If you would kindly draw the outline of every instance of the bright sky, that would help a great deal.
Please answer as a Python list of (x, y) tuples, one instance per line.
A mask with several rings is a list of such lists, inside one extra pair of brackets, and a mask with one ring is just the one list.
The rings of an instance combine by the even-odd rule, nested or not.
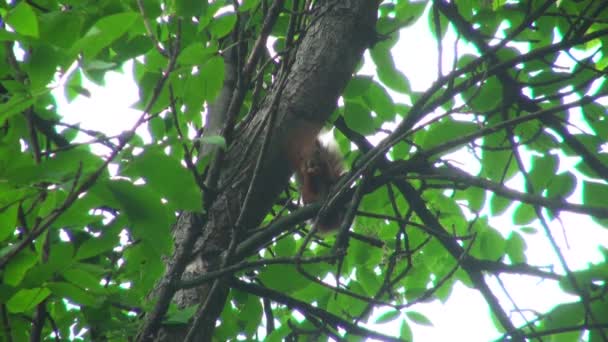
[[(91, 98), (79, 97), (71, 103), (66, 102), (62, 89), (57, 89), (53, 92), (57, 100), (60, 114), (70, 123), (81, 123), (82, 127), (102, 131), (109, 135), (116, 135), (132, 126), (140, 113), (129, 107), (138, 100), (138, 90), (131, 77), (131, 64), (126, 64), (124, 74), (111, 72), (106, 75), (106, 87), (100, 87), (86, 81), (84, 85), (92, 94)], [(414, 306), (409, 310), (421, 312), (433, 321), (433, 327), (411, 324), (415, 340), (424, 341), (488, 341), (501, 336), (493, 326), (486, 303), (478, 292), (459, 283), (455, 286), (452, 294), (445, 304), (435, 301)], [(437, 50), (435, 42), (426, 29), (427, 22), (424, 18), (411, 27), (402, 31), (400, 40), (393, 51), (395, 62), (408, 78), (413, 90), (422, 91), (429, 87), (437, 74)], [(551, 221), (551, 228), (572, 270), (585, 268), (589, 262), (597, 262), (603, 259), (597, 248), (598, 244), (608, 246), (608, 230), (599, 228), (593, 221), (585, 216), (565, 213), (561, 215), (562, 227), (559, 221)], [(561, 292), (555, 282), (546, 281), (539, 283), (537, 278), (517, 276), (500, 276), (520, 308), (544, 312), (557, 303), (575, 300)], [(539, 227), (536, 235), (523, 234), (528, 244), (527, 256), (531, 265), (544, 265), (555, 263), (555, 257), (542, 231)], [(515, 205), (502, 217), (491, 220), (492, 224), (506, 235), (513, 229), (509, 219)], [(444, 47), (445, 70), (448, 70), (453, 58), (451, 49), (455, 36), (449, 32)], [(489, 282), (506, 308), (512, 307), (494, 278), (489, 278)], [(570, 201), (581, 203), (581, 181)], [(398, 331), (399, 325), (392, 322), (381, 327), (385, 331)], [(522, 179), (517, 179), (508, 185), (522, 190)], [(363, 72), (373, 72), (373, 66), (368, 62)], [(459, 155), (463, 162), (472, 160), (466, 155)], [(524, 322), (513, 314), (516, 324)], [(87, 136), (78, 141), (88, 141)]]

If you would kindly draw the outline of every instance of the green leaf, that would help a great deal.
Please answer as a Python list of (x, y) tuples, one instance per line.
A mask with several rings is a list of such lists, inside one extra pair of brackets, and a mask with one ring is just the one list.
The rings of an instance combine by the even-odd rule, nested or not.
[(4, 207), (0, 212), (0, 242), (5, 240), (15, 233), (17, 225), (17, 220), (18, 206), (19, 205), (15, 204), (5, 207), (2, 205), (2, 201), (0, 201), (0, 207)]
[(72, 53), (82, 52), (86, 58), (94, 58), (98, 53), (124, 34), (129, 30), (139, 16), (139, 14), (135, 12), (125, 12), (107, 16), (97, 21), (87, 32), (72, 48)]
[(364, 265), (359, 265), (356, 269), (356, 273), (357, 279), (359, 283), (364, 290), (367, 295), (373, 296), (377, 292), (381, 285), (379, 281), (377, 276), (374, 271)]
[[(438, 28), (435, 24), (434, 16), (429, 14), (427, 17), (429, 30), (432, 33), (436, 40), (442, 40), (444, 39), (448, 29), (449, 23), (448, 19), (443, 15), (438, 13), (439, 19), (439, 26)], [(439, 32), (436, 30), (440, 30)]]
[(386, 85), (389, 88), (397, 92), (404, 94), (408, 94), (411, 90), (409, 82), (407, 78), (401, 71), (394, 67), (392, 68), (378, 68), (377, 71), (378, 77), (382, 83)]
[(351, 129), (360, 133), (364, 135), (371, 134), (375, 132), (375, 128), (374, 121), (369, 110), (364, 106), (357, 102), (345, 101), (344, 110), (344, 118), (347, 126)]
[(552, 177), (547, 187), (547, 198), (567, 198), (572, 195), (576, 187), (577, 182), (577, 178), (573, 174), (569, 172), (565, 172), (554, 177)]
[[(62, 270), (68, 267), (73, 263), (74, 250), (74, 246), (72, 243), (61, 242), (53, 244), (50, 250), (50, 254), (46, 265), (49, 269), (54, 270)], [(39, 255), (41, 255), (44, 253), (43, 249), (44, 249), (41, 245), (37, 245), (36, 249)]]
[(226, 149), (226, 143), (224, 137), (217, 135), (213, 136), (204, 136), (199, 139), (203, 144), (208, 144), (217, 146), (223, 149)]
[(248, 11), (257, 7), (260, 1), (261, 0), (244, 0), (239, 8), (240, 13), (241, 12)]
[[(515, 160), (513, 159), (512, 152), (508, 151), (491, 151), (483, 150), (482, 153), (482, 162), (481, 160), (482, 167), (480, 175), (496, 182), (502, 183), (505, 181), (510, 179), (517, 171)], [(497, 145), (489, 145), (491, 146), (498, 147)]]
[(477, 239), (475, 243), (478, 245), (479, 251), (479, 256), (484, 259), (491, 260), (499, 260), (504, 254), (506, 244), (505, 240), (499, 232), (492, 228), (486, 225), (485, 224), (478, 233)]
[(30, 251), (24, 250), (14, 256), (6, 266), (3, 273), (3, 282), (9, 285), (16, 286), (20, 284), (26, 273), (29, 270), (36, 264), (37, 260), (37, 256)]
[(401, 324), (400, 328), (399, 337), (405, 341), (412, 341), (413, 339), (413, 334), (408, 322), (404, 319)]
[[(446, 118), (441, 120), (433, 125), (431, 125), (429, 131), (425, 134), (423, 143), (421, 143), (425, 150), (457, 138), (461, 138), (478, 130), (478, 126), (472, 122), (464, 121), (457, 121), (450, 118)], [(453, 149), (461, 148), (461, 145), (454, 145)]]
[(209, 26), (209, 30), (214, 37), (219, 39), (225, 36), (231, 32), (236, 22), (237, 18), (235, 13), (229, 13), (216, 17), (212, 20)]
[[(172, 245), (169, 232), (169, 214), (165, 206), (162, 205), (160, 197), (148, 187), (140, 186), (136, 186), (129, 182), (120, 180), (98, 184), (100, 187), (102, 184), (124, 212), (132, 225), (132, 231), (136, 239), (141, 239), (147, 242), (151, 248), (148, 252), (158, 255), (164, 254), (169, 252)], [(100, 192), (99, 195), (108, 196)], [(102, 190), (96, 186), (97, 190)]]
[(373, 78), (370, 76), (356, 75), (351, 78), (343, 94), (344, 98), (349, 99), (353, 99), (360, 96), (364, 95), (366, 93), (373, 81)]
[(604, 203), (608, 197), (608, 185), (602, 183), (592, 182), (584, 180), (583, 183), (583, 203), (589, 205), (595, 205), (600, 203)]
[(471, 87), (464, 93), (465, 99), (469, 105), (477, 112), (482, 113), (489, 111), (497, 107), (500, 103), (502, 99), (502, 86), (496, 77), (491, 77), (482, 84), (481, 87)]
[(582, 303), (578, 302), (571, 303), (567, 303), (558, 305), (554, 308), (551, 311), (547, 316), (547, 318), (543, 321), (546, 329), (552, 329), (576, 326), (584, 321), (585, 317), (585, 309)]
[[(584, 180), (583, 185), (582, 192), (583, 204), (590, 205), (597, 205), (601, 203), (605, 203), (608, 196), (608, 185)], [(608, 227), (608, 219), (601, 219), (594, 217), (591, 218), (595, 221), (601, 224), (605, 227)]]
[(296, 244), (293, 238), (287, 237), (276, 242), (274, 249), (275, 255), (281, 257), (285, 257), (293, 255), (296, 253)]
[(198, 73), (189, 77), (185, 83), (184, 98), (186, 106), (186, 113), (189, 115), (199, 115), (204, 101), (213, 101), (219, 93), (223, 85), (225, 68), (223, 58), (216, 56), (211, 58), (203, 65), (201, 67)]
[(509, 199), (493, 194), (490, 200), (490, 214), (493, 216), (498, 216), (504, 213), (510, 206), (513, 202)]
[(385, 312), (379, 316), (375, 319), (374, 323), (379, 324), (388, 323), (400, 317), (401, 312), (397, 310), (392, 310)]
[[(415, 18), (416, 19), (420, 17), (423, 13), (426, 7), (427, 3), (423, 1), (418, 2), (408, 1), (398, 1), (395, 6), (396, 18), (403, 22), (409, 22), (411, 25), (416, 22)], [(460, 3), (459, 8), (460, 10)]]
[(486, 198), (486, 189), (471, 187), (465, 191), (465, 196), (467, 199), (470, 208), (475, 212), (480, 212), (485, 204)]
[(41, 14), (39, 18), (40, 22), (40, 39), (46, 43), (68, 50), (80, 37), (81, 29), (86, 17), (78, 15), (72, 11), (63, 11), (61, 12), (51, 12)]
[(82, 179), (82, 175), (88, 175), (102, 165), (103, 161), (97, 156), (92, 153), (85, 147), (81, 147), (58, 153), (52, 158), (44, 160), (41, 164), (16, 168), (10, 171), (8, 178), (12, 181), (18, 184), (31, 184), (38, 183), (42, 181), (61, 182), (70, 180), (80, 172)]
[(110, 250), (118, 246), (119, 238), (119, 233), (122, 228), (117, 224), (107, 228), (99, 237), (92, 237), (83, 242), (78, 249), (73, 259), (76, 261), (87, 259), (95, 256)]
[(395, 104), (385, 88), (377, 83), (372, 81), (363, 97), (365, 104), (381, 118), (382, 122), (392, 120), (394, 119), (396, 112)]
[(10, 298), (6, 304), (9, 312), (16, 313), (26, 312), (32, 309), (44, 300), (50, 295), (51, 291), (46, 288), (32, 288), (30, 289), (22, 289), (20, 290)]
[(22, 112), (33, 104), (36, 99), (28, 94), (19, 94), (21, 93), (13, 95), (7, 102), (0, 104), (0, 122), (4, 122), (11, 117)]
[(541, 157), (536, 156), (532, 158), (532, 164), (531, 169), (529, 173), (529, 178), (532, 183), (534, 191), (540, 194), (547, 186), (555, 176), (559, 165), (559, 158), (555, 155), (546, 154)]
[(530, 234), (532, 235), (537, 233), (537, 229), (533, 227), (521, 227), (520, 229), (523, 233)]
[(197, 311), (199, 305), (194, 305), (178, 310), (169, 313), (167, 319), (162, 323), (169, 324), (187, 324), (189, 321)]
[(130, 166), (135, 172), (126, 173), (133, 174), (134, 178), (141, 177), (145, 179), (147, 184), (159, 193), (161, 197), (165, 198), (175, 209), (197, 211), (202, 210), (202, 201), (201, 194), (191, 172), (182, 166), (178, 160), (167, 155), (160, 150), (149, 146), (143, 153), (136, 157)]
[(239, 311), (239, 321), (244, 325), (244, 329), (248, 336), (253, 336), (257, 329), (261, 321), (262, 315), (262, 306), (259, 298), (253, 295), (248, 295), (246, 301), (241, 305), (236, 304)]
[(412, 321), (420, 325), (431, 326), (433, 326), (432, 322), (424, 315), (421, 313), (414, 311), (408, 311), (410, 312), (406, 312), (406, 316)]
[(177, 60), (178, 64), (193, 65), (201, 65), (209, 59), (209, 57), (218, 52), (216, 47), (205, 47), (202, 43), (197, 41), (189, 45), (182, 50)]
[(308, 285), (308, 281), (291, 265), (270, 265), (263, 270), (260, 275), (260, 279), (266, 286), (282, 292), (291, 293)]
[(73, 284), (83, 289), (88, 290), (100, 291), (103, 289), (100, 284), (101, 282), (101, 277), (88, 272), (88, 271), (75, 265), (75, 266), (66, 270), (62, 272), (63, 277), (68, 281)]
[(32, 89), (41, 89), (46, 87), (53, 79), (57, 70), (57, 66), (62, 62), (63, 57), (59, 51), (55, 48), (45, 44), (40, 46), (32, 52), (31, 57), (29, 61), (24, 68), (27, 72), (31, 83)]
[(175, 10), (176, 14), (181, 17), (187, 18), (198, 17), (202, 15), (206, 10), (208, 5), (207, 1), (180, 0), (179, 0), (174, 0)]
[(518, 264), (526, 262), (525, 249), (526, 251), (526, 245), (525, 241), (521, 235), (516, 232), (512, 232), (507, 239), (505, 248), (506, 252), (510, 259), (512, 264)]
[(523, 203), (521, 203), (516, 209), (513, 215), (513, 222), (518, 225), (525, 225), (529, 224), (536, 219), (536, 212), (533, 206)]
[(38, 20), (36, 14), (30, 5), (25, 2), (19, 2), (8, 14), (6, 19), (6, 23), (12, 27), (16, 32), (22, 35), (31, 37), (38, 38), (39, 34), (39, 25)]
[(102, 302), (104, 298), (89, 292), (85, 290), (78, 286), (69, 283), (63, 282), (50, 282), (47, 286), (52, 292), (55, 295), (61, 298), (66, 298), (72, 301), (77, 304), (95, 307), (99, 307)]

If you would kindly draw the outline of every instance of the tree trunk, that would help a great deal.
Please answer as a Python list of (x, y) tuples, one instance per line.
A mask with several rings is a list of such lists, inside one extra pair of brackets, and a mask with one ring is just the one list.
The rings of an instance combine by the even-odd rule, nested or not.
[[(369, 0), (353, 0), (349, 1), (323, 1), (317, 8), (310, 25), (298, 46), (291, 67), (282, 71), (275, 83), (257, 113), (237, 130), (222, 162), (218, 193), (207, 214), (207, 220), (199, 230), (200, 234), (195, 244), (195, 258), (186, 268), (185, 278), (206, 273), (220, 267), (221, 255), (228, 250), (234, 233), (237, 244), (248, 236), (248, 230), (256, 228), (267, 214), (281, 191), (285, 188), (292, 173), (286, 154), (285, 146), (301, 142), (293, 139), (314, 139), (316, 136), (301, 136), (297, 134), (302, 127), (316, 135), (336, 106), (339, 97), (361, 59), (364, 50), (374, 41), (378, 2)], [(205, 312), (200, 315), (201, 322), (191, 336), (197, 341), (211, 339), (217, 318), (223, 309), (229, 290), (225, 278), (215, 282), (218, 290), (209, 292), (213, 282), (191, 289), (178, 291), (173, 301), (181, 307), (200, 305), (210, 298)], [(197, 220), (189, 219), (189, 214), (179, 220), (174, 231), (177, 251), (190, 230)], [(164, 327), (160, 339), (168, 341), (182, 340), (192, 326), (174, 327), (170, 329)], [(268, 143), (261, 160), (259, 170), (255, 170), (258, 157), (268, 133)], [(253, 184), (248, 205), (243, 207), (255, 171), (257, 175)], [(236, 221), (241, 216), (242, 227), (235, 227)]]

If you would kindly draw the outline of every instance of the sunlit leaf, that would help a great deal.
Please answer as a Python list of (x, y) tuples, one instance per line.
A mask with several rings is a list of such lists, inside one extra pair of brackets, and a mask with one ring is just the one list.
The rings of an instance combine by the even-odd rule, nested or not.
[(9, 13), (6, 19), (7, 24), (8, 24), (18, 33), (23, 35), (37, 38), (39, 35), (39, 28), (38, 19), (35, 12), (31, 6), (25, 2), (19, 2)]
[(28, 289), (21, 289), (8, 300), (6, 304), (7, 308), (10, 312), (15, 313), (27, 312), (33, 308), (49, 296), (51, 292), (46, 288), (32, 288)]

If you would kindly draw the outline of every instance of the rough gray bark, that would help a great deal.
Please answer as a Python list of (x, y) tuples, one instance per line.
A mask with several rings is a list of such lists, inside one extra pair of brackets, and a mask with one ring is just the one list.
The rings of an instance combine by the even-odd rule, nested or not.
[[(378, 2), (369, 0), (325, 2), (318, 8), (304, 37), (300, 43), (293, 63), (282, 87), (275, 85), (254, 117), (239, 129), (224, 158), (219, 183), (220, 192), (209, 210), (207, 223), (202, 227), (196, 245), (197, 256), (186, 269), (186, 275), (202, 274), (217, 268), (220, 260), (219, 255), (227, 250), (237, 218), (242, 215), (243, 229), (238, 230), (237, 242), (247, 237), (247, 229), (256, 228), (271, 208), (276, 198), (285, 187), (292, 172), (286, 158), (284, 148), (298, 127), (305, 125), (318, 131), (335, 108), (338, 98), (351, 76), (364, 51), (373, 41)], [(195, 340), (211, 340), (216, 319), (223, 307), (229, 290), (224, 283), (220, 291), (214, 291), (212, 300), (205, 314), (205, 322), (196, 333)], [(173, 300), (181, 307), (196, 305), (205, 302), (211, 282), (204, 286), (178, 292)], [(270, 140), (250, 195), (252, 199), (247, 208), (241, 208), (249, 188), (257, 160), (270, 118), (274, 119)], [(181, 341), (189, 326), (163, 330), (161, 339), (168, 341)], [(175, 243), (180, 243), (194, 220), (179, 220), (175, 230)]]

